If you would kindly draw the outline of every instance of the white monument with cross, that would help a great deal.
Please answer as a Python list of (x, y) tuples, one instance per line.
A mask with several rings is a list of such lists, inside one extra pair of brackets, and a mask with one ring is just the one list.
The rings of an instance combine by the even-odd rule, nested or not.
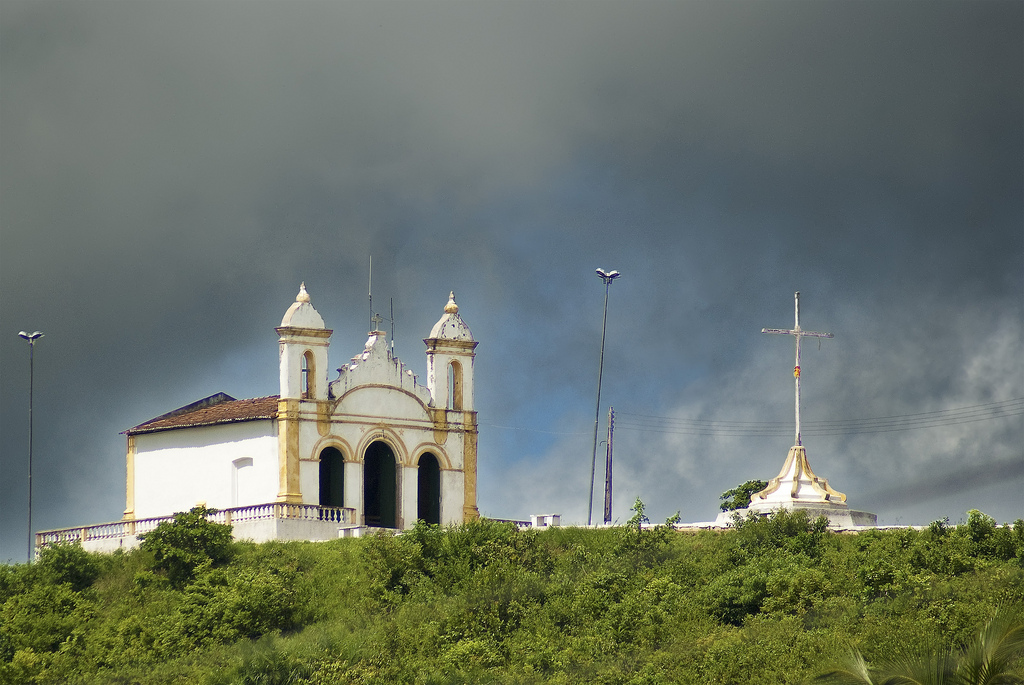
[[(793, 329), (780, 329), (764, 328), (761, 333), (792, 335), (795, 340), (795, 440), (778, 475), (770, 480), (767, 487), (753, 495), (748, 509), (738, 511), (742, 516), (751, 511), (758, 514), (767, 514), (780, 508), (793, 509), (804, 509), (812, 519), (824, 514), (828, 517), (831, 527), (846, 528), (861, 526), (874, 526), (878, 520), (875, 514), (850, 510), (846, 503), (846, 495), (832, 488), (826, 479), (816, 476), (811, 469), (802, 441), (800, 412), (801, 362), (800, 348), (802, 337), (832, 338), (834, 334), (802, 330), (799, 315), (799, 302), (800, 292), (795, 292), (795, 323)], [(723, 512), (719, 517), (719, 522), (724, 523), (731, 520), (733, 512)]]

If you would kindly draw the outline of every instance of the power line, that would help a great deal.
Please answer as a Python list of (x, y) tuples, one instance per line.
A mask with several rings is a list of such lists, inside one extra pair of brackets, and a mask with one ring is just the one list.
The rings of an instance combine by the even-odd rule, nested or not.
[[(1024, 397), (1007, 400), (934, 411), (883, 417), (814, 421), (805, 422), (803, 433), (807, 435), (824, 436), (893, 432), (970, 423), (1024, 415)], [(725, 437), (770, 437), (791, 434), (792, 422), (769, 421), (732, 421), (668, 417), (616, 411), (618, 429), (682, 435), (703, 435)], [(588, 431), (555, 431), (480, 422), (480, 424), (494, 428), (557, 435), (585, 435)]]
[[(804, 433), (808, 435), (837, 435), (890, 432), (962, 424), (1024, 415), (1024, 397), (1009, 400), (929, 412), (874, 418), (806, 422)], [(689, 435), (714, 435), (730, 437), (757, 436), (773, 436), (790, 433), (792, 429), (790, 422), (752, 422), (678, 418), (618, 412), (620, 419), (618, 425), (619, 429)]]
[(508, 430), (513, 430), (530, 432), (557, 435), (589, 435), (591, 431), (552, 431), (523, 427), (505, 426), (483, 422), (479, 422), (479, 425)]

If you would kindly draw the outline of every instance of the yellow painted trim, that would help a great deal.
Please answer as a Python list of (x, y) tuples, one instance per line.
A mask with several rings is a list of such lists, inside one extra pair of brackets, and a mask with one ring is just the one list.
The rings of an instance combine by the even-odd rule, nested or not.
[(299, 399), (283, 399), (279, 401), (278, 416), (279, 462), (279, 490), (276, 501), (291, 503), (302, 503), (302, 498), (300, 482), (299, 427)]
[(414, 455), (410, 460), (409, 465), (418, 468), (419, 464), (419, 460), (423, 454), (430, 453), (437, 459), (441, 470), (458, 470), (453, 465), (448, 455), (439, 445), (428, 443), (422, 443), (414, 448), (410, 453)]
[(409, 454), (402, 439), (392, 427), (383, 423), (379, 423), (367, 430), (360, 440), (357, 450), (357, 459), (359, 463), (364, 463), (366, 451), (371, 444), (378, 441), (384, 442), (392, 451), (396, 458), (396, 466), (409, 466), (408, 458)]
[(801, 475), (805, 475), (809, 479), (812, 489), (821, 496), (823, 502), (836, 501), (845, 502), (847, 498), (845, 494), (835, 490), (829, 485), (827, 480), (816, 476), (811, 469), (806, 453), (805, 447), (801, 445), (794, 445), (790, 449), (779, 475), (769, 481), (768, 486), (752, 496), (752, 498), (765, 499), (770, 494), (778, 490), (781, 486), (781, 482), (793, 468), (792, 488), (790, 496), (795, 497), (798, 488)]
[[(285, 326), (275, 328), (275, 332), (279, 333), (280, 341), (294, 342), (296, 338), (307, 337), (324, 339), (329, 338), (333, 334), (333, 329), (315, 329)], [(325, 345), (330, 343), (320, 343), (321, 346)], [(312, 342), (309, 344), (318, 344)]]
[(123, 514), (123, 520), (131, 520), (135, 518), (135, 459), (136, 453), (135, 436), (130, 434), (127, 438), (126, 467), (126, 508)]
[(448, 410), (442, 408), (430, 409), (433, 421), (433, 436), (434, 442), (440, 445), (446, 444), (449, 428), (447, 421)]
[(472, 341), (454, 340), (442, 338), (429, 338), (422, 341), (427, 345), (427, 353), (441, 352), (455, 355), (468, 356), (475, 356), (475, 352), (473, 352), (480, 342)]
[(328, 435), (317, 442), (314, 446), (310, 456), (305, 460), (310, 461), (319, 462), (319, 456), (322, 451), (329, 447), (333, 447), (339, 450), (342, 454), (345, 462), (354, 462), (358, 461), (353, 457), (354, 452), (348, 441), (341, 437), (336, 435)]
[(328, 400), (318, 400), (316, 409), (317, 411), (316, 420), (318, 433), (322, 436), (329, 436), (332, 426), (332, 402)]
[[(411, 391), (400, 387), (383, 383), (365, 383), (348, 388), (342, 395), (333, 400), (332, 412), (337, 413), (339, 407), (345, 399), (355, 392), (366, 389), (376, 388), (394, 391), (404, 394), (415, 400), (422, 408), (425, 414), (429, 416), (431, 408), (425, 403), (423, 399)], [(367, 415), (351, 414), (345, 413), (344, 416), (369, 416)], [(406, 419), (409, 420), (417, 420), (415, 419)]]
[(476, 412), (466, 412), (466, 428), (464, 436), (463, 452), (464, 490), (465, 497), (463, 517), (464, 521), (477, 520), (480, 516), (477, 506), (477, 458), (478, 432), (476, 428)]

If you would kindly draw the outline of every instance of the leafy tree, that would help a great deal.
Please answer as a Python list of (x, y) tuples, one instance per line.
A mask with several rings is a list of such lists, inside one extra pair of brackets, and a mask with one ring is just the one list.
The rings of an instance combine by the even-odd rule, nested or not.
[(98, 556), (85, 551), (78, 542), (45, 547), (41, 552), (37, 568), (48, 581), (56, 584), (65, 583), (69, 584), (74, 591), (79, 592), (89, 587), (99, 577), (101, 570)]
[(197, 506), (186, 512), (176, 513), (172, 521), (160, 523), (153, 531), (142, 536), (141, 550), (153, 553), (156, 568), (165, 571), (173, 587), (180, 589), (192, 581), (198, 568), (207, 565), (213, 566), (227, 562), (230, 556), (231, 539), (231, 526), (210, 521), (208, 517), (218, 511), (204, 506)]
[(759, 480), (749, 480), (735, 488), (728, 490), (721, 495), (720, 499), (725, 500), (720, 505), (721, 511), (731, 511), (748, 507), (751, 501), (752, 495), (764, 489), (769, 484), (765, 481)]

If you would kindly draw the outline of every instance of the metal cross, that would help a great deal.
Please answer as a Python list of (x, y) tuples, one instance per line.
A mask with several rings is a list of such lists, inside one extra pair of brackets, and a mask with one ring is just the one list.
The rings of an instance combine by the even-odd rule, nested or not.
[(371, 320), (373, 327), (373, 331), (371, 332), (376, 332), (380, 330), (380, 325), (384, 319), (378, 314), (374, 313), (372, 317), (371, 316)]
[(795, 419), (796, 445), (802, 445), (801, 438), (800, 409), (800, 377), (801, 373), (800, 362), (800, 337), (834, 338), (833, 334), (808, 331), (801, 330), (799, 322), (799, 290), (795, 294), (795, 325), (793, 330), (763, 328), (762, 333), (794, 335), (796, 343), (796, 349), (794, 373), (795, 381)]

